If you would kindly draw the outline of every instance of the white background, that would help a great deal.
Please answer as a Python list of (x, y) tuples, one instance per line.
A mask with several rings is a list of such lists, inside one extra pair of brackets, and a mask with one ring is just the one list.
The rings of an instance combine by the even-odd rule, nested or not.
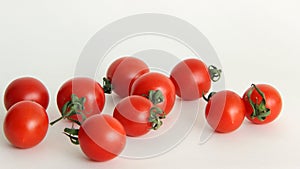
[(149, 1), (134, 0), (118, 1), (112, 0), (108, 1), (96, 0), (92, 1), (60, 0), (43, 1), (37, 0), (18, 1), (14, 0), (8, 1), (0, 0), (0, 87), (1, 101), (6, 86), (14, 79), (21, 76), (33, 76), (39, 78), (49, 89), (51, 96), (51, 102), (48, 111), (51, 121), (58, 116), (55, 99), (59, 86), (73, 75), (76, 63), (82, 49), (88, 40), (99, 30), (104, 26), (116, 20), (130, 15), (148, 12), (160, 13), (172, 15), (183, 19), (197, 27), (208, 39), (218, 54), (226, 77), (226, 88), (233, 90), (240, 94), (252, 83), (270, 83), (278, 89), (283, 97), (284, 105), (281, 116), (273, 123), (261, 126), (253, 125), (246, 121), (239, 130), (229, 134), (214, 134), (209, 141), (202, 145), (198, 144), (200, 133), (201, 116), (187, 138), (178, 146), (166, 154), (153, 158), (141, 160), (135, 160), (120, 158), (104, 163), (91, 162), (85, 158), (78, 147), (72, 146), (60, 132), (63, 126), (58, 125), (50, 129), (46, 138), (42, 143), (32, 149), (24, 150), (15, 149), (8, 144), (2, 132), (2, 124), (6, 112), (4, 106), (0, 106), (0, 168), (26, 168), (30, 169), (39, 168), (144, 168), (172, 168), (176, 169), (185, 168), (210, 168), (214, 169), (265, 168), (300, 168), (300, 136), (299, 111), (298, 107), (300, 100), (298, 95), (299, 77), (300, 31), (300, 2), (296, 0), (258, 0), (244, 1), (234, 0), (218, 1), (214, 0), (210, 1), (153, 0)]

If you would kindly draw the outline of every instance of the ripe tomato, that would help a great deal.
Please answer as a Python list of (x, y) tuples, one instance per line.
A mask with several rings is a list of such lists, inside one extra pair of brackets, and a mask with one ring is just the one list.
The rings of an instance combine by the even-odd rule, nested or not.
[(114, 158), (120, 154), (124, 148), (126, 143), (126, 133), (121, 123), (117, 120), (111, 116), (107, 115), (94, 115), (84, 121), (79, 129), (78, 136), (79, 145), (86, 156), (95, 161), (99, 161), (101, 162), (110, 160)]
[(163, 112), (167, 115), (172, 109), (174, 105), (175, 101), (175, 88), (171, 80), (163, 74), (154, 72), (150, 72), (143, 75), (138, 78), (133, 84), (131, 90), (131, 95), (136, 95), (147, 96), (150, 90), (157, 90), (161, 91), (163, 96), (164, 100), (163, 102), (157, 104), (156, 106), (163, 110)]
[(211, 77), (213, 81), (217, 81), (220, 77), (221, 70), (217, 70), (217, 68), (210, 66), (209, 68), (200, 60), (192, 58), (193, 59), (188, 59), (184, 60), (179, 63), (172, 69), (171, 73), (170, 78), (174, 84), (176, 91), (177, 96), (181, 97), (184, 100), (194, 100), (200, 98), (204, 95), (210, 90), (211, 86)]
[(216, 131), (221, 133), (225, 133), (233, 131), (240, 127), (244, 119), (246, 110), (245, 111), (245, 106), (243, 101), (241, 97), (232, 91), (225, 90), (216, 93), (210, 98), (207, 104), (205, 111), (206, 118), (211, 127)]
[(277, 118), (281, 111), (282, 107), (282, 100), (280, 95), (278, 91), (273, 87), (267, 84), (260, 84), (256, 85), (253, 85), (244, 93), (243, 98), (246, 108), (246, 115), (247, 119), (256, 124), (265, 124), (271, 122)]
[(162, 111), (153, 106), (152, 102), (144, 97), (135, 95), (133, 96), (129, 96), (121, 100), (116, 106), (113, 113), (113, 117), (117, 119), (124, 126), (127, 136), (130, 136), (135, 137), (143, 135), (147, 133), (152, 129), (157, 129), (161, 126), (162, 122), (160, 120), (161, 115)]
[(5, 136), (11, 144), (18, 148), (30, 148), (38, 144), (43, 140), (46, 135), (48, 128), (48, 116), (45, 110), (42, 106), (35, 102), (29, 101), (20, 101), (11, 107), (8, 111), (4, 121), (3, 127)]
[(16, 79), (10, 83), (6, 89), (4, 96), (4, 103), (7, 110), (13, 105), (18, 102), (21, 101), (25, 100), (32, 101), (39, 103), (41, 105), (46, 109), (47, 109), (49, 102), (49, 95), (47, 90), (45, 86), (38, 80), (34, 78), (30, 77), (22, 77), (24, 78), (20, 78)]
[(130, 90), (133, 83), (138, 77), (144, 74), (149, 72), (149, 69), (147, 65), (141, 60), (137, 58), (133, 57), (123, 57), (116, 60), (112, 63), (108, 69), (106, 74), (107, 78), (105, 79), (104, 77), (104, 83), (105, 83), (104, 87), (105, 93), (111, 93), (111, 89), (112, 90), (121, 97), (125, 97), (129, 95), (130, 94)]
[[(73, 111), (75, 113), (83, 113), (85, 117), (89, 117), (95, 114), (98, 114), (102, 112), (105, 102), (105, 95), (103, 90), (99, 83), (94, 80), (90, 78), (84, 77), (76, 77), (65, 82), (60, 88), (57, 95), (57, 105), (59, 109), (63, 116)], [(82, 121), (82, 116), (78, 115), (73, 115), (68, 119)]]

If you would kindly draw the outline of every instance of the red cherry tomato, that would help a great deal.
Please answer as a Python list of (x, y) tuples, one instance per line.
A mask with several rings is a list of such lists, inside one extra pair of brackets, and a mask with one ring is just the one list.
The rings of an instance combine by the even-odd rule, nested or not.
[(194, 100), (200, 98), (204, 95), (210, 90), (211, 86), (211, 77), (213, 81), (215, 81), (219, 80), (220, 76), (221, 70), (218, 70), (216, 67), (212, 66), (207, 67), (201, 60), (192, 58), (193, 59), (188, 59), (184, 60), (179, 63), (172, 69), (171, 73), (170, 78), (174, 84), (176, 91), (177, 96), (181, 97), (184, 100)]
[(73, 114), (69, 119), (74, 120), (82, 121), (82, 116), (74, 114), (75, 112), (84, 113), (85, 117), (89, 117), (95, 114), (98, 114), (102, 112), (105, 102), (105, 95), (103, 90), (99, 83), (94, 80), (90, 78), (84, 77), (76, 77), (65, 82), (60, 88), (57, 95), (57, 105), (63, 116), (73, 111)]
[(149, 72), (149, 69), (147, 65), (141, 60), (137, 58), (131, 57), (123, 57), (114, 61), (110, 66), (107, 71), (107, 80), (105, 79), (103, 80), (107, 83), (104, 86), (105, 93), (110, 93), (111, 89), (117, 94), (121, 97), (125, 97), (129, 95), (130, 94), (130, 90), (133, 83), (137, 78), (144, 74)]
[(38, 80), (34, 78), (30, 77), (22, 77), (24, 78), (19, 78), (11, 82), (9, 85), (6, 89), (4, 96), (4, 103), (7, 110), (13, 105), (18, 102), (26, 100), (36, 102), (43, 106), (46, 110), (47, 109), (49, 102), (49, 95), (47, 90), (45, 86)]
[(281, 111), (282, 107), (282, 99), (278, 91), (273, 87), (267, 84), (256, 84), (258, 85), (253, 85), (244, 93), (243, 98), (246, 108), (246, 115), (247, 119), (256, 124), (265, 124), (271, 122), (277, 118)]
[(47, 114), (45, 110), (42, 106), (35, 102), (29, 101), (20, 101), (12, 106), (8, 111), (3, 124), (4, 133), (9, 142), (16, 147), (24, 149), (26, 148), (30, 148), (37, 145), (43, 140), (46, 135), (48, 128), (49, 123)]
[(81, 149), (86, 156), (95, 161), (99, 161), (101, 162), (110, 160), (114, 158), (120, 154), (124, 148), (126, 143), (126, 133), (122, 125), (119, 121), (112, 117), (108, 115), (94, 115), (89, 118), (83, 122), (79, 130), (78, 135), (78, 139)]
[(223, 133), (227, 133), (235, 130), (239, 128), (241, 125), (244, 119), (246, 110), (245, 111), (245, 106), (243, 101), (241, 97), (232, 91), (225, 90), (216, 93), (210, 98), (207, 104), (205, 111), (206, 118), (211, 127), (217, 132)]
[(131, 95), (137, 95), (146, 96), (148, 95), (150, 90), (160, 90), (162, 93), (164, 100), (163, 102), (157, 104), (156, 106), (163, 110), (166, 115), (171, 111), (174, 105), (176, 96), (175, 93), (175, 88), (171, 80), (163, 74), (154, 72), (150, 72), (143, 75), (138, 78), (133, 84), (131, 90)]
[(159, 116), (160, 118), (163, 112), (158, 109), (157, 107), (153, 106), (152, 102), (144, 97), (135, 95), (133, 96), (129, 96), (121, 100), (116, 106), (113, 113), (113, 117), (120, 121), (120, 122), (124, 127), (127, 135), (130, 136), (135, 137), (143, 135), (147, 133), (152, 129), (157, 129), (161, 126), (162, 122), (161, 123)]

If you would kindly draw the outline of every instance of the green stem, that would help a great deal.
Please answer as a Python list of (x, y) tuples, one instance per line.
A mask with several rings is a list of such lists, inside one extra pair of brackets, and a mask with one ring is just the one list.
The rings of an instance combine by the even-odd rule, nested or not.
[(202, 96), (205, 101), (208, 102), (215, 93), (216, 95), (216, 92), (212, 92), (206, 97), (204, 94), (204, 92)]
[(153, 130), (155, 130), (159, 129), (162, 125), (163, 123), (161, 119), (165, 118), (165, 114), (162, 109), (158, 108), (160, 107), (153, 106), (150, 110), (150, 114), (149, 121), (151, 124)]
[(163, 102), (164, 101), (164, 97), (161, 91), (159, 90), (150, 90), (148, 95), (148, 99), (155, 105), (156, 105)]
[(61, 117), (51, 122), (50, 123), (51, 126), (63, 119), (64, 119), (64, 116), (61, 116)]
[(66, 102), (62, 108), (61, 112), (62, 116), (55, 120), (50, 123), (51, 126), (60, 121), (67, 118), (72, 121), (80, 125), (81, 123), (78, 121), (70, 118), (71, 116), (76, 115), (80, 115), (82, 117), (82, 121), (84, 121), (86, 118), (85, 114), (82, 112), (84, 109), (84, 104), (86, 100), (84, 97), (80, 98), (79, 98), (74, 94), (71, 95), (71, 100), (67, 102)]
[[(265, 94), (254, 84), (250, 85), (252, 86), (248, 93), (247, 94), (248, 99), (253, 111), (250, 117), (253, 118), (251, 119), (257, 118), (261, 121), (263, 121), (271, 114), (271, 110), (270, 109), (266, 107), (266, 101)], [(261, 102), (259, 104), (258, 102), (258, 98), (256, 98), (256, 102), (254, 103), (251, 98), (251, 96), (254, 90), (256, 90), (262, 98)]]
[(104, 77), (103, 80), (103, 87), (104, 93), (109, 94), (113, 93), (112, 92), (112, 86), (111, 81), (107, 78)]
[(155, 105), (156, 105), (163, 102), (164, 101), (164, 97), (161, 91), (159, 90), (151, 90), (147, 93), (149, 94), (142, 94), (142, 96), (147, 98), (148, 99)]
[(221, 77), (222, 70), (217, 68), (216, 66), (212, 65), (211, 64), (208, 68), (208, 70), (210, 77), (213, 82), (217, 82)]
[(69, 137), (71, 142), (76, 145), (80, 144), (79, 143), (78, 136), (79, 129), (71, 128), (65, 128), (64, 130), (64, 134)]

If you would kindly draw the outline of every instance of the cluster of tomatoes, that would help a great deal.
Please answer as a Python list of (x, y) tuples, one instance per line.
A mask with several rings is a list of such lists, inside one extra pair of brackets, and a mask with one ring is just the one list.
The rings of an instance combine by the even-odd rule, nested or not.
[[(81, 149), (86, 156), (95, 161), (106, 161), (114, 158), (120, 154), (126, 145), (126, 137), (138, 137), (144, 135), (152, 130), (158, 130), (167, 118), (173, 107), (176, 99), (176, 95), (184, 101), (190, 101), (202, 98), (208, 101), (205, 112), (207, 121), (216, 132), (226, 133), (237, 129), (242, 123), (245, 116), (251, 121), (258, 124), (267, 123), (273, 121), (281, 111), (282, 101), (278, 91), (270, 85), (264, 84), (252, 85), (242, 97), (232, 91), (227, 90), (210, 93), (207, 99), (205, 95), (211, 90), (211, 83), (220, 80), (221, 71), (214, 66), (208, 66), (199, 59), (192, 58), (181, 61), (172, 69), (169, 76), (156, 72), (151, 72), (147, 64), (138, 58), (130, 57), (123, 57), (116, 60), (109, 66), (102, 87), (96, 80), (86, 77), (75, 77), (63, 83), (58, 92), (56, 100), (61, 116), (49, 124), (53, 125), (61, 120), (66, 119), (75, 124), (71, 128), (65, 127), (64, 132), (74, 144), (79, 144)], [(35, 146), (43, 140), (48, 130), (49, 120), (46, 112), (49, 102), (49, 94), (46, 88), (39, 80), (29, 77), (23, 77), (15, 80), (10, 83), (5, 91), (4, 102), (7, 112), (4, 122), (3, 127), (6, 138), (14, 146), (20, 148), (29, 148)], [(113, 92), (123, 99), (115, 105), (111, 115), (101, 113), (105, 105), (105, 95)]]

